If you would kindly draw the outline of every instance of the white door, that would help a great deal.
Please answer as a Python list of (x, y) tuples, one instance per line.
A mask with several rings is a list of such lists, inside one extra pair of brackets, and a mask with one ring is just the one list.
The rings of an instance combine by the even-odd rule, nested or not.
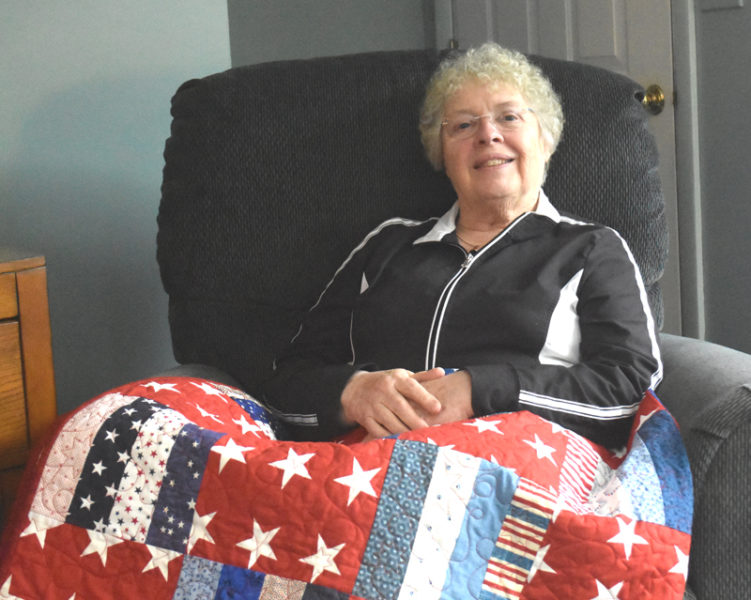
[(593, 64), (624, 74), (646, 87), (657, 83), (664, 92), (666, 100), (663, 112), (650, 118), (650, 125), (657, 142), (670, 241), (668, 262), (661, 282), (665, 309), (664, 332), (681, 333), (681, 310), (676, 173), (675, 131), (673, 97), (673, 68), (670, 0), (435, 0), (437, 41), (438, 47), (448, 47), (452, 39), (463, 49), (491, 40), (523, 52)]

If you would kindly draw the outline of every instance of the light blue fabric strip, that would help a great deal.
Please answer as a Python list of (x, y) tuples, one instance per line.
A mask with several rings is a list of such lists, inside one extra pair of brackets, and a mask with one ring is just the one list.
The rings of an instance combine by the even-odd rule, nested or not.
[(446, 600), (458, 598), (480, 598), (488, 561), (493, 553), (502, 524), (508, 513), (519, 479), (513, 472), (488, 461), (483, 461), (478, 471), (472, 496), (468, 504), (461, 533), (453, 553), (441, 598)]

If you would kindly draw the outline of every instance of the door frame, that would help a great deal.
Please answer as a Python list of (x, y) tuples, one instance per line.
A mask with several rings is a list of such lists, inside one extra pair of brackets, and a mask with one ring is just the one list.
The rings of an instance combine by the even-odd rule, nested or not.
[(680, 258), (679, 264), (681, 287), (682, 335), (705, 340), (706, 332), (706, 321), (704, 289), (701, 181), (701, 169), (699, 144), (698, 62), (696, 40), (695, 6), (693, 0), (671, 0), (674, 87), (675, 91), (676, 180)]

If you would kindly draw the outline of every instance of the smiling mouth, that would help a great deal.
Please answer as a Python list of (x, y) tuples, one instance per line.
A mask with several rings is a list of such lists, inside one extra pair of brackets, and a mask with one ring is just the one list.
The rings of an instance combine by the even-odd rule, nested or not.
[(499, 166), (510, 163), (514, 159), (492, 159), (477, 165), (478, 166), (475, 168), (492, 167)]

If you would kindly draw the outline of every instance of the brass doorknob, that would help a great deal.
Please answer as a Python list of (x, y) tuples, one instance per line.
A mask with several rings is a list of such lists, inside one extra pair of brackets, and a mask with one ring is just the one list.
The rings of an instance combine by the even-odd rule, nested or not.
[(648, 112), (654, 115), (658, 115), (663, 111), (665, 103), (665, 96), (661, 87), (657, 84), (652, 84), (646, 88), (644, 95), (642, 99), (642, 104)]

